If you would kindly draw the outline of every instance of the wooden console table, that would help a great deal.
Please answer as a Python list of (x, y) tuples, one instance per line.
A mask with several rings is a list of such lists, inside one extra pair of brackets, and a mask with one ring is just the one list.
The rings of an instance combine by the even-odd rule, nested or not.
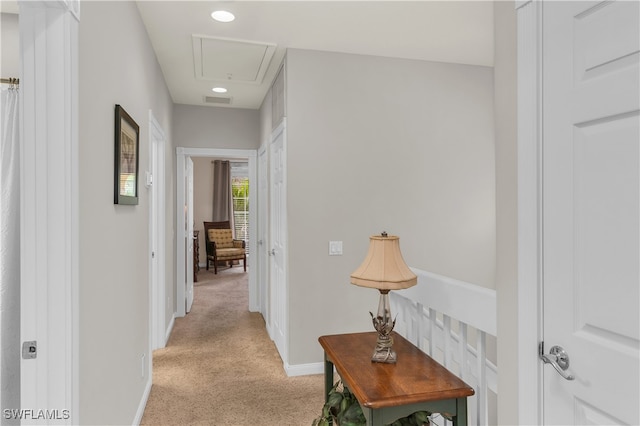
[(334, 365), (344, 384), (348, 387), (361, 405), (368, 426), (386, 425), (417, 411), (427, 411), (435, 413), (445, 413), (453, 418), (453, 425), (467, 426), (467, 397), (474, 394), (474, 390), (468, 385), (404, 338), (393, 332), (394, 348), (397, 354), (397, 364), (391, 364), (371, 362), (371, 356), (376, 343), (377, 332), (320, 336), (319, 341), (325, 352), (325, 399), (334, 384)]

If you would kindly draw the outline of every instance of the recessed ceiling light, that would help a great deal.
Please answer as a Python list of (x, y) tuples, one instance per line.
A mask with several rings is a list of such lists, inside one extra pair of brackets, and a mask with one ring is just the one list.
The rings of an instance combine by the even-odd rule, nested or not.
[(226, 93), (227, 91), (227, 89), (222, 87), (215, 87), (211, 90), (214, 92), (219, 93)]
[(234, 20), (235, 16), (230, 12), (224, 10), (220, 10), (218, 11), (214, 11), (211, 15), (214, 20), (221, 22), (230, 22)]

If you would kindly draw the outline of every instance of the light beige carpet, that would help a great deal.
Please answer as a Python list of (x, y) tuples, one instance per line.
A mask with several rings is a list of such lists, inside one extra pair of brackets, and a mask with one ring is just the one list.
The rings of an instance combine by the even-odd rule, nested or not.
[(183, 318), (177, 318), (166, 348), (153, 352), (153, 384), (141, 425), (213, 425), (228, 426), (263, 425), (309, 425), (321, 412), (324, 401), (324, 383), (322, 375), (287, 377), (275, 346), (268, 336), (261, 314), (248, 312), (248, 274), (243, 273), (242, 267), (222, 268), (217, 275), (201, 269), (194, 287), (194, 302), (191, 312)]

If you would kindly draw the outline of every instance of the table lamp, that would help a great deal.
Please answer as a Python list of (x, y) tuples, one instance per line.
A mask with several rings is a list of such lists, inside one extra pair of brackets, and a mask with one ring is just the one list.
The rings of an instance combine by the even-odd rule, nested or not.
[(390, 335), (396, 320), (391, 318), (389, 299), (389, 291), (409, 288), (417, 283), (417, 278), (403, 260), (399, 245), (399, 236), (390, 236), (384, 231), (381, 235), (370, 236), (369, 250), (364, 261), (351, 275), (351, 283), (362, 287), (377, 288), (380, 292), (380, 298), (377, 315), (370, 312), (374, 327), (378, 333), (377, 343), (372, 358), (372, 362), (396, 363), (398, 357), (392, 347), (393, 339)]

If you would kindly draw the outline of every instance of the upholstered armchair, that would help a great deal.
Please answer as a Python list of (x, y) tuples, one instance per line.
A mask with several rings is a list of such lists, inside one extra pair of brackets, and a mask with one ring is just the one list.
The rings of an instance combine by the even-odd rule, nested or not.
[(233, 266), (232, 260), (243, 260), (244, 271), (246, 272), (246, 249), (244, 240), (234, 240), (232, 236), (232, 232), (230, 228), (224, 228), (216, 227), (214, 222), (205, 222), (205, 234), (207, 258), (206, 269), (209, 270), (209, 262), (213, 262), (214, 269), (214, 273), (217, 274), (217, 270), (218, 262), (225, 261), (229, 261), (231, 266)]

